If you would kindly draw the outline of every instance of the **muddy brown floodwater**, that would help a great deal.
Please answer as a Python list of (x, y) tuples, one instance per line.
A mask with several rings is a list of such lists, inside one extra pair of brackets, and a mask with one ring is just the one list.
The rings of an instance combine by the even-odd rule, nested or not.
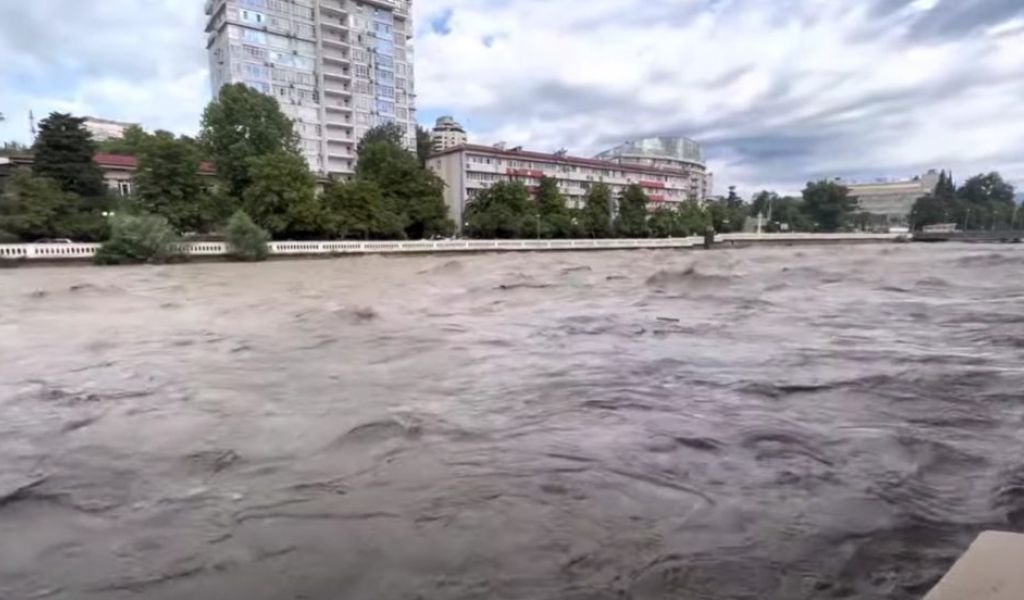
[(884, 246), (760, 248), (710, 252), (636, 251), (632, 252), (352, 258), (342, 260), (124, 268), (65, 267), (0, 270), (0, 599), (27, 599), (488, 599), (569, 600), (920, 598), (981, 530), (1024, 528), (1024, 249), (1015, 246)]

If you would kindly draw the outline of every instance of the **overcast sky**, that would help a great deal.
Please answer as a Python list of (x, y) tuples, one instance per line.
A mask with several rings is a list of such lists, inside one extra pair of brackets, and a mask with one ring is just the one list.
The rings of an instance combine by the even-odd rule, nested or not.
[[(686, 135), (705, 143), (719, 191), (734, 183), (746, 194), (761, 188), (797, 191), (807, 179), (839, 176), (861, 180), (914, 175), (929, 168), (952, 168), (959, 177), (985, 170), (1000, 170), (1020, 188), (1024, 187), (1024, 0), (415, 0), (419, 121), (427, 126), (439, 114), (454, 114), (480, 143), (505, 141), (538, 150), (569, 149), (572, 154), (589, 155), (627, 139), (650, 135)], [(202, 0), (0, 0), (0, 111), (9, 119), (0, 125), (0, 139), (28, 140), (28, 109), (43, 117), (52, 109), (140, 122), (145, 126), (193, 134), (210, 94), (203, 31)]]

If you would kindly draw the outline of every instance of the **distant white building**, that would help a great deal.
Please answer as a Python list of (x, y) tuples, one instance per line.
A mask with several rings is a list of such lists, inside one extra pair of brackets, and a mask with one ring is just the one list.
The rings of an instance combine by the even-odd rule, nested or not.
[(450, 148), (468, 143), (468, 136), (463, 126), (450, 116), (443, 116), (438, 118), (431, 134), (432, 152), (437, 153), (442, 152)]
[(850, 197), (857, 201), (858, 206), (857, 211), (871, 214), (879, 225), (894, 226), (908, 226), (909, 216), (916, 201), (921, 197), (935, 192), (939, 179), (939, 173), (935, 170), (931, 170), (926, 173), (908, 180), (867, 183), (841, 183), (850, 190)]
[(111, 120), (94, 117), (85, 117), (84, 126), (86, 130), (90, 132), (94, 140), (98, 142), (122, 138), (125, 132), (129, 127), (138, 126), (138, 124)]

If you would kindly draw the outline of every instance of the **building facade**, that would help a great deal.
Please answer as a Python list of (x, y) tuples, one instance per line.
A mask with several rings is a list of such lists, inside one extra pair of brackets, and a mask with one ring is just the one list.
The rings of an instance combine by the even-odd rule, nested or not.
[(872, 215), (872, 225), (880, 228), (896, 226), (904, 227), (909, 225), (910, 214), (916, 201), (921, 197), (935, 192), (939, 179), (939, 173), (933, 169), (926, 173), (908, 180), (887, 182), (861, 183), (843, 183), (849, 190), (850, 197), (857, 201), (858, 211)]
[(689, 193), (700, 200), (705, 200), (713, 196), (713, 174), (708, 171), (702, 146), (696, 141), (683, 137), (653, 137), (627, 142), (598, 154), (596, 158), (624, 165), (647, 167), (684, 174), (689, 183)]
[(101, 142), (124, 137), (125, 131), (130, 127), (139, 125), (134, 123), (130, 123), (92, 117), (85, 117), (83, 125), (86, 130), (89, 131), (95, 141)]
[(438, 118), (431, 133), (431, 144), (433, 153), (438, 153), (459, 145), (468, 144), (468, 137), (464, 128), (452, 116), (443, 116)]
[(314, 173), (350, 177), (354, 172), (357, 143), (372, 126), (396, 122), (405, 130), (407, 147), (414, 148), (416, 135), (411, 0), (208, 0), (206, 6), (209, 61), (214, 95), (226, 84), (241, 83), (277, 99), (285, 113), (294, 120), (302, 151)]
[(573, 157), (563, 153), (550, 154), (511, 149), (506, 149), (502, 146), (482, 146), (469, 144), (452, 147), (432, 156), (426, 164), (445, 181), (445, 198), (451, 218), (461, 227), (465, 224), (465, 208), (485, 189), (500, 181), (521, 181), (533, 192), (543, 176), (555, 179), (569, 206), (573, 208), (583, 208), (588, 191), (597, 183), (602, 182), (610, 187), (613, 197), (617, 197), (631, 184), (642, 185), (650, 200), (649, 210), (674, 206), (689, 199), (703, 200), (707, 192), (705, 185), (699, 178), (694, 178), (692, 169), (680, 169), (673, 165), (656, 165), (598, 159)]

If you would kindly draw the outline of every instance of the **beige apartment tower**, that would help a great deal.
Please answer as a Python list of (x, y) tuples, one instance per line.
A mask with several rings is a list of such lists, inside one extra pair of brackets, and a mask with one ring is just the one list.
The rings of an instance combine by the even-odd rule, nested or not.
[(413, 0), (206, 0), (207, 40), (212, 86), (215, 94), (225, 84), (240, 83), (278, 99), (285, 113), (294, 120), (303, 153), (314, 173), (347, 177), (354, 173), (357, 143), (370, 127), (385, 123), (398, 123), (407, 133), (407, 147), (414, 148), (416, 133), (411, 4)]

